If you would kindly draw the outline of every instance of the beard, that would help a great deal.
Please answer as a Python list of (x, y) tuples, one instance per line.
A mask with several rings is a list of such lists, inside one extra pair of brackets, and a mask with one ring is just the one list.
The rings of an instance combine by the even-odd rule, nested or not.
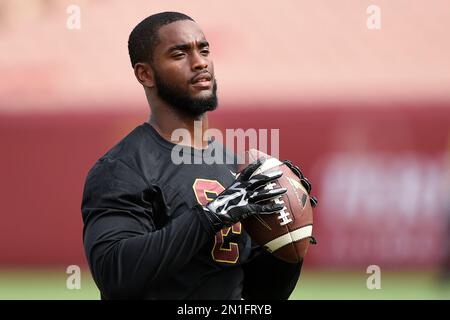
[(195, 98), (191, 96), (188, 92), (184, 92), (172, 86), (163, 80), (155, 70), (154, 75), (154, 80), (158, 96), (180, 113), (184, 115), (196, 118), (208, 111), (212, 111), (216, 109), (218, 104), (217, 93), (217, 86), (216, 79), (213, 77), (213, 89), (211, 94), (209, 97)]

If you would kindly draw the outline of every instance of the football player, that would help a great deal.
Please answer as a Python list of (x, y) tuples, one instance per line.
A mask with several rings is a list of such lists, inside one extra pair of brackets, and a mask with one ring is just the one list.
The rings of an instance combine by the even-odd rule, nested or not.
[(150, 16), (138, 24), (130, 34), (128, 45), (131, 62), (136, 78), (143, 87), (151, 110), (150, 120), (137, 127), (97, 161), (87, 175), (82, 202), (83, 236), (85, 251), (93, 277), (104, 299), (250, 299), (254, 298), (287, 299), (297, 283), (302, 263), (292, 264), (279, 260), (252, 243), (239, 221), (255, 214), (271, 214), (282, 209), (277, 203), (265, 201), (279, 196), (286, 192), (284, 188), (266, 189), (262, 188), (282, 175), (277, 171), (251, 176), (261, 164), (262, 159), (247, 167), (236, 177), (235, 156), (214, 141), (195, 141), (181, 146), (181, 153), (191, 159), (216, 156), (211, 151), (222, 147), (223, 161), (206, 165), (195, 162), (176, 164), (172, 161), (172, 150), (177, 145), (170, 140), (174, 129), (184, 128), (193, 134), (195, 120), (201, 120), (203, 132), (208, 128), (207, 112), (217, 108), (217, 85), (210, 53), (210, 46), (202, 31), (191, 17), (175, 12), (164, 12)]

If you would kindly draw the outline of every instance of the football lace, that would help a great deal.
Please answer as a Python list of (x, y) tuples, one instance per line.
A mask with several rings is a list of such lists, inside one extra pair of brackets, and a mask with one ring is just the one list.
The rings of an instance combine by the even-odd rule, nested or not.
[[(278, 196), (280, 197), (275, 198), (274, 201), (277, 204), (283, 205), (283, 208), (283, 209), (279, 211), (279, 215), (277, 218), (282, 221), (280, 221), (280, 225), (283, 226), (293, 221), (292, 220), (290, 217), (290, 214), (287, 210), (287, 208), (288, 207), (284, 206), (285, 202), (282, 200), (282, 196)], [(269, 190), (273, 189), (276, 185), (274, 182), (267, 184), (265, 188), (263, 189), (267, 189)]]

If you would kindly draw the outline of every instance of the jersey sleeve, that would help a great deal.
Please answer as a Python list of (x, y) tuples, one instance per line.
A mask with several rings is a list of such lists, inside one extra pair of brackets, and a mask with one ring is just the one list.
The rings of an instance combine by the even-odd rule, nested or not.
[(302, 262), (293, 264), (281, 260), (269, 253), (259, 246), (253, 248), (253, 254), (254, 258), (247, 263), (243, 265), (244, 277), (243, 291), (242, 295), (245, 300), (259, 299), (270, 300), (284, 300), (288, 299), (295, 288), (299, 278), (302, 266)]
[(94, 279), (104, 298), (110, 299), (139, 297), (153, 284), (171, 276), (185, 265), (213, 235), (213, 230), (196, 210), (201, 210), (195, 207), (183, 213), (162, 227), (158, 228), (159, 221), (164, 215), (160, 189), (150, 185), (136, 171), (120, 160), (103, 158), (93, 168), (87, 176), (83, 195), (82, 208), (84, 226), (83, 237), (86, 256)]

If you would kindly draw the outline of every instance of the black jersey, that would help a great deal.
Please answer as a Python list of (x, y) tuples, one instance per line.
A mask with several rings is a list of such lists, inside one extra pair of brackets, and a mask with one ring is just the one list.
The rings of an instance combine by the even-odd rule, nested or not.
[[(82, 205), (85, 251), (93, 277), (104, 298), (183, 299), (233, 299), (250, 298), (265, 291), (256, 288), (265, 268), (279, 271), (280, 275), (272, 274), (267, 270), (267, 277), (274, 277), (272, 281), (280, 297), (289, 296), (298, 277), (301, 266), (283, 263), (268, 255), (263, 259), (259, 248), (252, 245), (251, 240), (239, 223), (216, 233), (198, 211), (198, 204), (206, 204), (234, 181), (235, 169), (234, 156), (216, 142), (211, 142), (207, 149), (201, 150), (177, 146), (162, 138), (150, 124), (144, 123), (135, 129), (101, 158), (87, 174)], [(253, 257), (262, 269), (258, 269), (250, 262)], [(178, 149), (178, 155), (173, 153), (175, 145)], [(181, 155), (184, 162), (179, 163), (180, 157), (174, 158)], [(217, 161), (219, 151), (222, 161)], [(269, 285), (270, 294), (275, 294)], [(246, 271), (248, 267), (256, 270)]]

